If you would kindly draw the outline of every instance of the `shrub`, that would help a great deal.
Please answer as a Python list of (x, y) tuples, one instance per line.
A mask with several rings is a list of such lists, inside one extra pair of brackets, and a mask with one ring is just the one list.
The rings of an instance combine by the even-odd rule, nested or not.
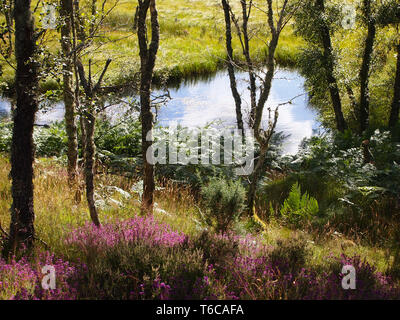
[(88, 222), (85, 226), (72, 230), (74, 231), (66, 238), (66, 244), (75, 247), (80, 251), (85, 253), (89, 250), (97, 252), (100, 252), (106, 248), (113, 247), (122, 242), (133, 242), (141, 240), (145, 241), (150, 245), (162, 245), (172, 247), (178, 244), (183, 244), (186, 240), (186, 236), (179, 232), (172, 230), (168, 225), (162, 224), (158, 224), (153, 217), (137, 217), (123, 221), (116, 221), (104, 224), (100, 229)]
[[(34, 127), (34, 139), (36, 151), (36, 156), (50, 156), (48, 157), (56, 156), (58, 157), (66, 153), (67, 147), (67, 136), (65, 132), (65, 127), (64, 122), (57, 122), (52, 124), (48, 127)], [(5, 123), (0, 123), (0, 152), (8, 152), (11, 150), (12, 138), (12, 134), (13, 122), (7, 122)]]
[[(234, 235), (218, 235), (211, 233), (206, 233), (194, 238), (189, 238), (185, 235), (176, 233), (167, 225), (157, 223), (151, 218), (135, 218), (122, 222), (106, 223), (99, 229), (91, 225), (84, 226), (73, 231), (67, 242), (78, 250), (83, 258), (82, 262), (71, 263), (63, 259), (57, 259), (50, 253), (40, 254), (32, 259), (23, 258), (19, 261), (14, 260), (8, 263), (0, 259), (0, 298), (7, 299), (169, 299), (253, 299), (398, 299), (400, 295), (398, 285), (390, 278), (379, 273), (371, 265), (357, 257), (327, 257), (325, 265), (315, 269), (306, 265), (308, 250), (302, 237), (278, 242), (276, 247), (272, 250), (252, 237), (241, 238)], [(46, 264), (55, 266), (57, 278), (57, 288), (53, 290), (43, 290), (40, 285), (42, 277), (41, 267)], [(343, 290), (341, 283), (344, 275), (340, 273), (344, 264), (356, 267), (357, 290)]]
[(97, 123), (95, 138), (96, 146), (100, 153), (110, 152), (114, 155), (118, 156), (135, 157), (141, 154), (141, 126), (136, 116), (130, 115), (125, 115), (125, 117), (117, 123), (114, 123), (108, 120), (103, 119), (99, 119)]
[(84, 298), (99, 299), (186, 299), (197, 298), (193, 291), (197, 280), (202, 277), (205, 272), (205, 267), (200, 250), (190, 250), (180, 243), (172, 247), (159, 244), (151, 244), (142, 239), (134, 242), (128, 241), (122, 241), (112, 247), (106, 247), (87, 263), (89, 271), (85, 276), (86, 287), (82, 288), (81, 294)]
[(65, 130), (65, 126), (64, 122), (59, 122), (52, 124), (49, 128), (45, 127), (35, 128), (34, 133), (34, 138), (36, 149), (36, 156), (45, 156), (50, 157), (54, 156), (58, 157), (66, 153), (67, 149), (67, 136)]
[(309, 249), (307, 248), (307, 244), (306, 240), (300, 237), (295, 238), (291, 238), (286, 240), (278, 240), (276, 245), (273, 250), (269, 254), (269, 259), (272, 265), (278, 269), (282, 272), (287, 273), (293, 273), (297, 272), (303, 268), (307, 260), (307, 258), (310, 253)]
[[(12, 259), (9, 263), (0, 258), (0, 300), (69, 300), (73, 300), (78, 298), (79, 286), (83, 277), (87, 270), (85, 265), (78, 264), (74, 264), (54, 256), (54, 254), (47, 252), (43, 252), (34, 257), (24, 257), (20, 260)], [(50, 265), (54, 267), (56, 275), (56, 288), (48, 290), (43, 289), (41, 283), (43, 278), (42, 269), (45, 265)]]
[(193, 248), (200, 248), (203, 254), (203, 259), (208, 265), (212, 265), (218, 268), (222, 267), (234, 259), (239, 253), (239, 244), (237, 240), (232, 237), (226, 236), (218, 236), (214, 235), (207, 231), (203, 231), (200, 235), (196, 236), (192, 241)]
[[(398, 286), (391, 278), (376, 271), (376, 268), (372, 266), (366, 261), (357, 256), (350, 257), (343, 254), (341, 257), (332, 257), (328, 258), (327, 272), (321, 272), (313, 275), (314, 280), (312, 286), (302, 299), (353, 300), (374, 300), (378, 299), (382, 300), (395, 299), (399, 299), (400, 292)], [(344, 274), (342, 274), (342, 267), (346, 265), (350, 265), (354, 267), (356, 272), (356, 290), (343, 290), (341, 284)]]
[(173, 231), (168, 225), (158, 223), (152, 218), (137, 217), (126, 221), (104, 224), (100, 229), (91, 224), (75, 229), (67, 239), (66, 242), (74, 247), (83, 255), (89, 271), (84, 277), (84, 281), (87, 285), (83, 288), (81, 294), (83, 298), (118, 299), (193, 299), (200, 298), (198, 288), (199, 281), (203, 276), (206, 270), (202, 252), (200, 249), (188, 245), (188, 239), (184, 234)]
[(246, 197), (244, 188), (239, 181), (227, 181), (220, 179), (214, 179), (209, 184), (202, 188), (201, 193), (203, 197), (203, 202), (207, 210), (205, 217), (205, 221), (210, 225), (214, 225), (217, 232), (226, 232), (231, 227), (233, 223), (241, 214), (245, 207), (245, 199)]
[(282, 216), (291, 224), (297, 224), (303, 220), (308, 219), (314, 216), (319, 212), (319, 208), (317, 200), (314, 198), (309, 196), (307, 192), (302, 195), (301, 193), (301, 189), (298, 183), (295, 183), (292, 187), (291, 191), (288, 198), (285, 201), (280, 211)]
[[(303, 267), (305, 255), (297, 255), (295, 251), (301, 241), (297, 245), (289, 245), (290, 254), (285, 254), (286, 250), (278, 250), (277, 256), (262, 256), (258, 257), (246, 256), (239, 256), (229, 264), (225, 266), (225, 271), (220, 273), (210, 273), (213, 290), (218, 293), (218, 297), (222, 297), (226, 299), (275, 300), (354, 300), (383, 299), (398, 299), (400, 292), (398, 287), (392, 279), (379, 273), (366, 262), (357, 257), (331, 257), (332, 261), (325, 271)], [(357, 290), (344, 290), (341, 285), (343, 277), (341, 270), (344, 265), (352, 265), (356, 268)], [(296, 268), (287, 268), (291, 263), (295, 263)], [(225, 290), (216, 290), (222, 286)]]

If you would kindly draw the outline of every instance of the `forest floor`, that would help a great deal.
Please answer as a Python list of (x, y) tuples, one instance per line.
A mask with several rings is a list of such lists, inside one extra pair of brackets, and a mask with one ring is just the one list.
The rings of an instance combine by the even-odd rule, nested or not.
[[(326, 234), (287, 227), (277, 220), (267, 223), (262, 222), (257, 216), (240, 218), (228, 233), (221, 234), (200, 222), (201, 203), (191, 189), (167, 182), (157, 187), (154, 215), (146, 217), (140, 216), (140, 184), (136, 181), (125, 177), (98, 172), (96, 182), (96, 202), (102, 227), (98, 228), (91, 224), (84, 193), (71, 190), (68, 185), (66, 168), (62, 158), (39, 158), (35, 160), (34, 199), (36, 240), (33, 255), (16, 256), (10, 261), (0, 260), (0, 299), (160, 299), (222, 299), (278, 300), (285, 299), (400, 299), (400, 283), (391, 268), (394, 264), (393, 250), (375, 245), (369, 245), (349, 239), (333, 230)], [(3, 155), (0, 159), (0, 224), (7, 233), (10, 222), (10, 208), (12, 203), (9, 160)], [(343, 290), (343, 266), (353, 266), (357, 275), (357, 290)], [(57, 288), (49, 290), (40, 285), (43, 275), (43, 266), (54, 266), (57, 279)]]
[[(73, 229), (84, 226), (90, 219), (84, 194), (77, 203), (75, 194), (69, 190), (67, 179), (67, 169), (58, 161), (47, 158), (43, 158), (35, 161), (35, 211), (36, 217), (35, 224), (38, 237), (49, 245), (52, 251), (60, 255), (65, 255), (67, 248), (64, 240)], [(368, 246), (346, 238), (339, 233), (331, 232), (325, 236), (288, 228), (275, 222), (264, 226), (262, 232), (252, 232), (261, 235), (260, 241), (267, 245), (274, 246), (281, 240), (294, 239), (300, 237), (305, 238), (312, 253), (311, 257), (306, 263), (315, 266), (323, 265), (329, 255), (338, 256), (344, 254), (348, 256), (359, 256), (369, 262), (381, 272), (386, 272), (390, 266), (392, 258), (386, 248)], [(167, 184), (157, 192), (154, 216), (158, 222), (170, 225), (172, 229), (193, 236), (198, 235), (204, 229), (198, 224), (199, 205), (194, 196), (187, 188), (179, 188), (171, 184)], [(115, 175), (98, 174), (96, 186), (98, 204), (100, 211), (100, 220), (104, 223), (118, 219), (126, 220), (140, 215), (140, 206), (139, 197), (135, 190), (135, 181)], [(11, 184), (8, 177), (10, 168), (8, 160), (2, 156), (0, 160), (0, 221), (2, 226), (8, 226), (10, 220), (9, 209), (12, 203), (11, 192)], [(245, 226), (249, 224), (249, 218), (244, 218), (234, 226), (235, 234), (245, 237), (253, 231)]]

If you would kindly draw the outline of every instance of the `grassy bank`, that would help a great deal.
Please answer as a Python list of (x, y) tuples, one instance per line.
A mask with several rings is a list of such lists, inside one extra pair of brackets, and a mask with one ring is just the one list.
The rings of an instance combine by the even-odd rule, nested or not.
[[(166, 0), (158, 3), (161, 39), (159, 54), (157, 60), (155, 77), (158, 82), (162, 78), (166, 78), (173, 83), (187, 78), (211, 74), (223, 68), (226, 55), (225, 46), (223, 11), (220, 7), (220, 1), (214, 0), (195, 0), (181, 1)], [(106, 19), (103, 27), (93, 45), (84, 56), (84, 60), (93, 59), (95, 72), (99, 70), (108, 58), (114, 59), (107, 75), (108, 85), (123, 85), (132, 81), (138, 73), (139, 67), (139, 56), (136, 35), (133, 31), (133, 25), (136, 3), (121, 1)], [(293, 35), (292, 27), (288, 26), (282, 35), (276, 55), (277, 62), (281, 65), (295, 67), (298, 50), (302, 45), (302, 40)], [(264, 41), (268, 28), (265, 14), (255, 9), (254, 14), (256, 18), (249, 28), (253, 30), (257, 29), (257, 36), (252, 39), (253, 56), (261, 63), (266, 57), (266, 45)], [(0, 75), (0, 87), (4, 89), (13, 86), (14, 71), (10, 66), (0, 59), (0, 64), (3, 69), (3, 75)], [(46, 34), (44, 44), (55, 54), (60, 48), (59, 41), (60, 33), (53, 31)], [(42, 85), (43, 90), (58, 88), (58, 83), (53, 79), (47, 79)], [(235, 54), (238, 59), (242, 59), (241, 51), (237, 50)], [(239, 49), (240, 45), (237, 39), (234, 39), (234, 46)], [(88, 5), (86, 1), (80, 1), (84, 9)]]

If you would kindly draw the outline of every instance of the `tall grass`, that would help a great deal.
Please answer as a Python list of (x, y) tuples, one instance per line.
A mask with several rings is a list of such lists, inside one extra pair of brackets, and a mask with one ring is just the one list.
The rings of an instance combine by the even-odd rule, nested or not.
[[(35, 188), (34, 198), (35, 212), (35, 224), (38, 237), (45, 242), (57, 253), (61, 254), (65, 253), (64, 238), (74, 228), (85, 225), (90, 219), (83, 191), (83, 176), (80, 180), (80, 187), (77, 187), (80, 201), (78, 201), (75, 190), (70, 190), (67, 180), (67, 170), (59, 160), (50, 158), (44, 158), (35, 160), (35, 178), (34, 182)], [(139, 195), (132, 190), (137, 181), (116, 175), (98, 174), (96, 182), (96, 197), (100, 211), (100, 220), (104, 222), (116, 219), (126, 219), (135, 217), (140, 210)], [(178, 188), (170, 183), (165, 183), (157, 194), (155, 216), (159, 221), (170, 223), (175, 229), (190, 233), (195, 232), (195, 222), (189, 217), (195, 213), (194, 198), (188, 189)], [(12, 201), (11, 194), (11, 183), (9, 179), (10, 163), (4, 156), (0, 156), (0, 223), (7, 230), (10, 220), (10, 209)]]
[[(180, 80), (190, 77), (211, 74), (223, 67), (226, 54), (224, 34), (224, 16), (218, 0), (199, 0), (181, 1), (165, 0), (158, 3), (161, 38), (159, 54), (157, 60), (155, 76), (156, 81), (166, 74), (171, 82)], [(133, 23), (136, 5), (134, 2), (120, 2), (105, 20), (102, 28), (94, 40), (94, 44), (83, 58), (86, 63), (89, 58), (93, 60), (93, 69), (95, 73), (100, 71), (105, 60), (109, 58), (114, 59), (107, 74), (108, 82), (113, 85), (121, 85), (131, 80), (139, 70), (139, 54), (136, 36), (133, 30)], [(277, 52), (277, 62), (285, 66), (295, 66), (297, 53), (301, 46), (302, 40), (293, 35), (291, 26), (289, 26), (282, 35)], [(259, 36), (252, 38), (253, 57), (260, 62), (264, 61), (267, 50), (264, 40), (268, 29), (266, 15), (254, 9), (254, 20), (251, 27), (257, 28)], [(0, 63), (3, 68), (3, 75), (0, 75), (0, 87), (13, 86), (13, 69), (0, 59)], [(44, 44), (54, 53), (61, 48), (58, 41), (59, 33), (49, 30), (46, 35)], [(56, 88), (58, 84), (48, 78), (42, 86), (43, 90)], [(238, 39), (234, 38), (234, 46), (238, 49), (235, 53), (237, 59), (243, 59)], [(89, 7), (89, 1), (80, 1), (82, 8)], [(112, 1), (105, 8), (110, 9)], [(39, 16), (36, 21), (40, 21)]]
[[(35, 160), (35, 196), (34, 200), (36, 217), (35, 224), (38, 237), (49, 245), (52, 251), (58, 255), (70, 255), (69, 247), (65, 245), (65, 239), (72, 230), (86, 225), (90, 220), (83, 191), (81, 195), (81, 201), (77, 203), (75, 192), (71, 192), (68, 186), (66, 168), (57, 160), (49, 158)], [(306, 238), (311, 249), (311, 259), (306, 263), (312, 266), (324, 265), (326, 256), (332, 254), (338, 256), (343, 253), (350, 255), (360, 255), (382, 272), (389, 270), (394, 259), (393, 252), (387, 247), (382, 247), (371, 244), (364, 244), (356, 239), (350, 240), (332, 228), (326, 227), (325, 231), (311, 232), (291, 229), (281, 225), (279, 221), (271, 220), (266, 223), (266, 229), (259, 228), (255, 231), (248, 228), (248, 217), (243, 217), (234, 228), (239, 233), (245, 235), (251, 232), (257, 232), (261, 237), (261, 242), (274, 246), (282, 239), (296, 238), (300, 235)], [(155, 219), (159, 222), (168, 224), (176, 231), (183, 232), (188, 235), (195, 236), (203, 230), (196, 221), (200, 208), (200, 203), (197, 195), (188, 187), (183, 187), (170, 181), (161, 181), (156, 195)], [(109, 223), (116, 220), (126, 220), (136, 217), (140, 211), (139, 195), (133, 191), (133, 186), (138, 182), (131, 179), (119, 176), (100, 173), (97, 177), (96, 186), (97, 199), (100, 210), (100, 220), (104, 223)], [(10, 220), (10, 214), (9, 210), (12, 202), (9, 175), (10, 166), (8, 161), (3, 155), (0, 159), (0, 221), (3, 227), (7, 230)], [(122, 193), (121, 189), (130, 194)], [(43, 245), (38, 241), (38, 247)]]

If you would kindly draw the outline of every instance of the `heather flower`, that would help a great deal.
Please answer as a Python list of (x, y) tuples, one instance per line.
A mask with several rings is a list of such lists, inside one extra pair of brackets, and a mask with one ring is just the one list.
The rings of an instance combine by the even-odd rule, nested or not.
[(153, 217), (137, 217), (124, 221), (119, 221), (112, 223), (104, 224), (101, 228), (97, 228), (94, 224), (88, 223), (84, 226), (73, 230), (66, 240), (66, 244), (71, 245), (76, 245), (85, 252), (89, 248), (96, 248), (100, 250), (103, 248), (108, 248), (113, 247), (122, 242), (130, 243), (140, 240), (152, 245), (157, 245), (172, 246), (183, 243), (187, 237), (184, 234), (174, 231), (167, 224), (160, 224), (155, 221)]
[[(27, 257), (24, 257), (18, 261), (14, 258), (8, 263), (0, 258), (0, 299), (31, 300), (69, 300), (76, 299), (78, 292), (78, 279), (80, 275), (85, 269), (83, 266), (75, 265), (56, 257), (52, 253), (44, 252), (29, 261)], [(44, 265), (51, 265), (55, 268), (56, 276), (56, 289), (44, 290), (41, 284), (43, 278), (42, 269)]]
[[(91, 224), (73, 230), (66, 240), (66, 245), (71, 245), (78, 249), (87, 265), (79, 261), (72, 263), (60, 258), (49, 252), (44, 252), (31, 259), (25, 257), (19, 260), (14, 259), (7, 263), (0, 259), (0, 299), (30, 299), (34, 300), (57, 299), (155, 299), (159, 300), (178, 299), (230, 300), (247, 299), (255, 300), (282, 299), (300, 300), (359, 299), (400, 299), (400, 289), (391, 278), (380, 273), (367, 262), (356, 256), (326, 257), (327, 264), (324, 270), (315, 270), (305, 265), (307, 250), (297, 250), (302, 247), (301, 242), (293, 242), (273, 248), (263, 244), (260, 238), (252, 236), (241, 237), (233, 234), (204, 234), (197, 238), (189, 238), (185, 235), (175, 231), (167, 225), (158, 223), (151, 217), (138, 217), (124, 221), (109, 222), (98, 228)], [(357, 290), (344, 290), (341, 285), (343, 265), (352, 265), (356, 268)], [(42, 275), (41, 270), (44, 265), (53, 265), (56, 272), (56, 290), (44, 290), (41, 285)]]

